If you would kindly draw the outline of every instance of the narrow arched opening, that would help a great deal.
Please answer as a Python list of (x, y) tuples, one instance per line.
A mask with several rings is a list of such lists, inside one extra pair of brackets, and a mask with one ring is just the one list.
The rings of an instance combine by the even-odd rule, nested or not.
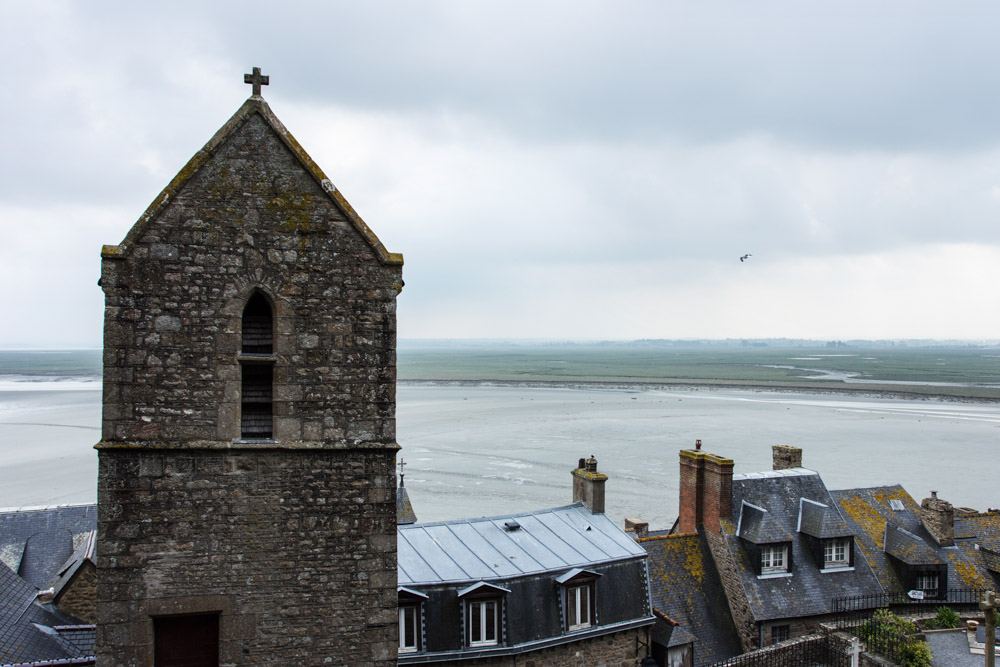
[(246, 354), (271, 354), (273, 350), (273, 316), (271, 306), (262, 293), (255, 291), (248, 301), (242, 316), (242, 352)]
[(241, 358), (241, 439), (271, 439), (273, 435), (273, 350), (273, 315), (270, 303), (260, 292), (253, 292), (242, 314)]

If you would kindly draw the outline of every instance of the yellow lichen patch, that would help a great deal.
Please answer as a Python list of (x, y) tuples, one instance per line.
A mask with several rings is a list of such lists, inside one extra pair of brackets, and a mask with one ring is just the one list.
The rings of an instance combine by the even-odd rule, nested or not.
[(950, 552), (947, 555), (960, 579), (967, 587), (977, 589), (984, 589), (988, 586), (986, 579), (979, 573), (975, 567), (965, 560), (958, 553)]
[[(673, 535), (665, 537), (649, 538), (639, 541), (647, 543), (647, 549), (654, 548), (649, 543), (655, 541), (665, 554), (670, 554), (670, 558), (665, 558), (662, 562), (682, 562), (682, 566), (685, 572), (699, 583), (703, 582), (705, 572), (703, 560), (697, 536), (691, 535)], [(669, 583), (675, 573), (664, 567), (655, 567), (653, 574), (659, 578), (663, 583)]]
[(887, 492), (883, 490), (877, 491), (873, 493), (874, 499), (881, 504), (888, 507), (890, 500), (899, 500), (912, 511), (918, 508), (918, 506), (905, 490), (900, 487), (891, 492)]
[(291, 195), (286, 195), (272, 198), (266, 203), (267, 212), (281, 220), (278, 228), (285, 232), (309, 233), (313, 232), (312, 223), (312, 217), (315, 212), (316, 205), (311, 194)]
[(855, 524), (868, 535), (878, 548), (884, 548), (884, 536), (886, 521), (879, 512), (861, 498), (856, 496), (841, 499), (840, 504), (842, 509)]

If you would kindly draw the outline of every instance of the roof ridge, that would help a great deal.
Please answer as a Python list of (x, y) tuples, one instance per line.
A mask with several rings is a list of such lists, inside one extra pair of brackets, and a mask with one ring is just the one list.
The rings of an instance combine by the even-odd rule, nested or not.
[(661, 535), (645, 536), (636, 538), (639, 543), (662, 540), (688, 538), (699, 538), (700, 534), (697, 532), (690, 532), (688, 533), (673, 533), (665, 535)]
[(258, 96), (251, 96), (237, 110), (187, 162), (158, 194), (129, 230), (121, 244), (103, 246), (101, 256), (110, 259), (121, 258), (150, 222), (171, 202), (182, 189), (209, 161), (236, 130), (254, 114), (258, 114), (292, 154), (296, 161), (309, 173), (336, 208), (341, 211), (353, 227), (371, 248), (380, 262), (387, 265), (403, 265), (403, 254), (388, 251), (375, 234), (308, 153), (277, 117), (263, 98)]
[(536, 510), (528, 510), (522, 512), (490, 516), (468, 517), (463, 517), (431, 522), (417, 522), (417, 523), (398, 526), (396, 530), (409, 530), (421, 527), (426, 527), (467, 523), (482, 521), (496, 521), (504, 519), (515, 519), (519, 517), (529, 516), (577, 508), (584, 507), (584, 503), (580, 502), (576, 502), (567, 505)]

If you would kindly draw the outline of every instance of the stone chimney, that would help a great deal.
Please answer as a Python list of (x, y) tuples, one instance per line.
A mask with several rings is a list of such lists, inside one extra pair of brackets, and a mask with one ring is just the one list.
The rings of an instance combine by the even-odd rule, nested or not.
[(573, 502), (583, 502), (592, 513), (605, 513), (605, 486), (608, 476), (597, 471), (597, 460), (592, 454), (589, 459), (579, 459), (578, 467), (572, 471), (573, 481)]
[(781, 470), (802, 467), (802, 449), (794, 446), (783, 444), (772, 445), (773, 470)]
[(733, 460), (702, 451), (701, 440), (696, 440), (695, 449), (680, 450), (680, 492), (677, 531), (683, 534), (695, 533), (700, 526), (717, 533), (721, 530), (720, 520), (732, 518), (732, 494)]
[(920, 514), (921, 520), (924, 526), (938, 544), (943, 547), (954, 545), (954, 525), (955, 511), (951, 503), (938, 498), (936, 491), (931, 491), (931, 497), (923, 499), (921, 503)]
[(624, 520), (624, 531), (630, 533), (634, 533), (637, 538), (648, 537), (649, 526), (648, 522), (633, 518), (626, 517)]

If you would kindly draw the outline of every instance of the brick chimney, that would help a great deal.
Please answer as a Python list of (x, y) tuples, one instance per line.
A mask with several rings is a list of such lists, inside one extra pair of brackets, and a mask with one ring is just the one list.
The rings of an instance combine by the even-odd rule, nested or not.
[(940, 547), (954, 546), (954, 522), (955, 512), (951, 503), (938, 498), (936, 491), (931, 491), (931, 497), (923, 499), (921, 503), (920, 514), (921, 520), (924, 526)]
[(572, 471), (573, 481), (573, 502), (583, 502), (592, 513), (605, 513), (605, 486), (608, 476), (597, 471), (597, 460), (592, 454), (589, 459), (579, 459), (578, 467)]
[(802, 449), (794, 446), (783, 444), (772, 445), (773, 470), (781, 470), (802, 467)]
[(733, 460), (702, 451), (701, 440), (696, 440), (695, 449), (680, 450), (680, 492), (677, 531), (683, 534), (694, 533), (700, 527), (716, 532), (721, 530), (720, 519), (730, 519), (732, 512), (732, 494)]

